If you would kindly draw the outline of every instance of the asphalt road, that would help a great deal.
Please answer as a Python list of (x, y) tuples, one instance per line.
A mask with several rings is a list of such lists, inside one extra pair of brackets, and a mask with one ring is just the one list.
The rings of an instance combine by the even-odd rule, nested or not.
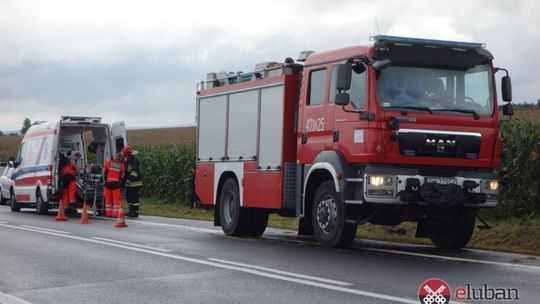
[[(143, 216), (135, 220), (127, 220), (128, 228), (115, 228), (113, 219), (91, 219), (91, 224), (85, 225), (78, 224), (78, 218), (72, 218), (67, 222), (55, 222), (53, 213), (44, 217), (27, 208), (15, 214), (5, 206), (0, 206), (0, 303), (260, 303), (419, 303), (418, 292), (420, 285), (429, 278), (441, 278), (453, 289), (460, 287), (482, 288), (484, 283), (490, 288), (517, 288), (520, 301), (507, 301), (499, 303), (539, 303), (540, 258), (521, 255), (474, 250), (466, 250), (450, 253), (442, 253), (430, 246), (405, 245), (370, 241), (356, 241), (351, 249), (341, 250), (322, 248), (311, 238), (298, 238), (292, 231), (269, 229), (260, 239), (245, 239), (224, 236), (219, 227), (213, 227), (210, 222)], [(468, 303), (497, 303), (497, 301), (479, 301), (469, 300)]]

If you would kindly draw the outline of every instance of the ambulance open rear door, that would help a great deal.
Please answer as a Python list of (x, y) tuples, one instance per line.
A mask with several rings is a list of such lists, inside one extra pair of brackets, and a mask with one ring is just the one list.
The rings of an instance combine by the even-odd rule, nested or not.
[(114, 156), (117, 153), (121, 152), (122, 148), (127, 145), (127, 138), (124, 120), (119, 122), (115, 123), (112, 124), (111, 132), (112, 136), (112, 143), (113, 141), (112, 150)]

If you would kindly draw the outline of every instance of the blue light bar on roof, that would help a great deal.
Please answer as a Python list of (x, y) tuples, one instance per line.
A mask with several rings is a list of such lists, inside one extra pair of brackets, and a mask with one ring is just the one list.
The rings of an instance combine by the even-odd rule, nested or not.
[(372, 41), (386, 41), (396, 43), (413, 44), (417, 44), (437, 46), (453, 47), (460, 48), (485, 48), (485, 43), (460, 42), (456, 41), (435, 40), (431, 39), (411, 38), (407, 37), (403, 37), (384, 35), (371, 36), (370, 39)]

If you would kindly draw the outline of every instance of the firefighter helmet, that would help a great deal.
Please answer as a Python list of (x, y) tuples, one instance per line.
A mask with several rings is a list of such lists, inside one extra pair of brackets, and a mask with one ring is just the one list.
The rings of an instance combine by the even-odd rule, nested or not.
[(134, 150), (129, 146), (125, 146), (121, 151), (122, 154), (126, 155), (130, 155), (132, 154)]

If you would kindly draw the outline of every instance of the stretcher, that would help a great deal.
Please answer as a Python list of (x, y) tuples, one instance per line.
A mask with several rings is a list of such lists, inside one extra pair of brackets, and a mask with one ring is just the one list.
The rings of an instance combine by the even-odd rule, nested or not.
[(101, 179), (101, 174), (95, 173), (84, 173), (79, 176), (77, 180), (78, 189), (80, 190), (80, 195), (82, 198), (82, 203), (86, 202), (89, 207), (89, 210), (93, 211), (93, 217), (100, 216), (105, 214), (105, 206), (103, 196), (103, 187)]

